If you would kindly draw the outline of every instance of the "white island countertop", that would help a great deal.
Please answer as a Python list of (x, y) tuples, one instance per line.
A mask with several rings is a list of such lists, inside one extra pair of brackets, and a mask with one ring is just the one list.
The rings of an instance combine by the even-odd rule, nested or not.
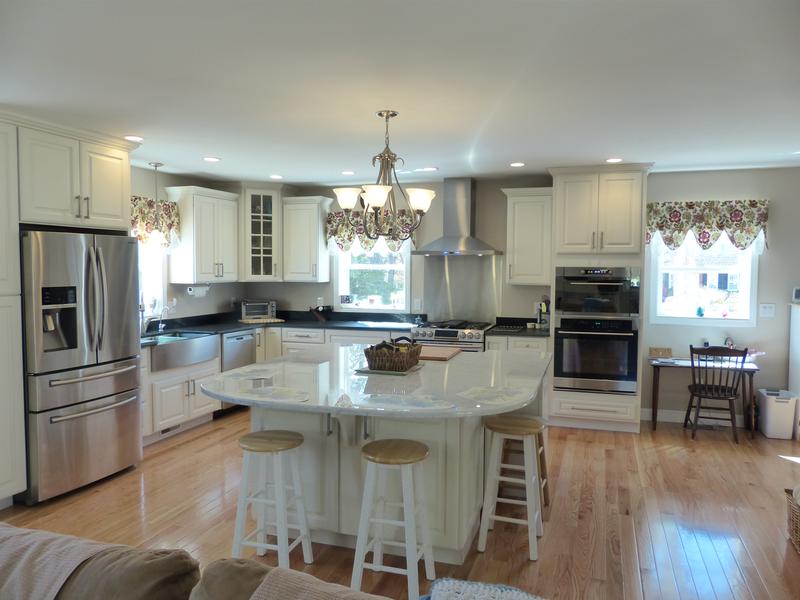
[(357, 374), (356, 369), (367, 367), (362, 345), (333, 345), (321, 348), (296, 351), (283, 357), (225, 372), (206, 380), (200, 387), (208, 396), (228, 403), (292, 411), (405, 418), (457, 418), (504, 413), (525, 407), (537, 397), (552, 357), (550, 353), (490, 351), (482, 353), (461, 353), (446, 362), (420, 361), (421, 368), (406, 375)]

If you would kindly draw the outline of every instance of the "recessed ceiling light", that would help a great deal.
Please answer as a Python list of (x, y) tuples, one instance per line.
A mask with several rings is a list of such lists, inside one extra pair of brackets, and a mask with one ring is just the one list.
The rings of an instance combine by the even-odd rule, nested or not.
[(523, 162), (511, 162), (509, 166), (513, 168), (520, 168), (525, 166), (525, 163)]
[(218, 157), (211, 156), (207, 156), (202, 159), (205, 161), (211, 163), (216, 163), (221, 161), (222, 160)]
[(134, 135), (127, 135), (123, 137), (125, 138), (124, 139), (131, 142), (135, 142), (139, 143), (144, 141), (144, 138), (140, 136)]
[(618, 158), (614, 157), (616, 158), (610, 158), (606, 159), (606, 162), (609, 163), (620, 163), (624, 160), (622, 158)]
[(433, 172), (438, 171), (438, 167), (421, 167), (423, 168), (418, 168), (414, 169), (414, 172)]
[(344, 170), (346, 171), (342, 171), (341, 174), (346, 176), (350, 176), (355, 174), (355, 172), (351, 170)]
[(278, 174), (273, 174), (269, 176), (271, 178), (269, 179), (278, 180), (283, 179), (283, 176)]

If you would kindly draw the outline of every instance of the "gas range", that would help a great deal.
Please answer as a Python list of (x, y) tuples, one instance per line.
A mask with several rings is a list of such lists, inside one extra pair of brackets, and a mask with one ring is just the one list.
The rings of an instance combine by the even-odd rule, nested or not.
[(411, 335), (417, 343), (450, 347), (458, 347), (465, 351), (475, 351), (480, 352), (484, 351), (484, 332), (491, 327), (491, 323), (460, 320), (448, 320), (450, 321), (431, 322), (425, 323), (411, 330)]

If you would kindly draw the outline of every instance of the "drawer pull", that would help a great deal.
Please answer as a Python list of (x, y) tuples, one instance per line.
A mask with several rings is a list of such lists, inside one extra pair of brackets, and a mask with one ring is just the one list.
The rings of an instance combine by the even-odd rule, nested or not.
[(614, 414), (619, 414), (620, 411), (612, 409), (591, 408), (587, 407), (571, 406), (570, 409), (573, 410), (588, 412), (594, 412)]
[(137, 396), (134, 396), (113, 404), (106, 406), (70, 415), (51, 417), (50, 422), (54, 424), (57, 423), (81, 418), (115, 409), (134, 401), (137, 400)]

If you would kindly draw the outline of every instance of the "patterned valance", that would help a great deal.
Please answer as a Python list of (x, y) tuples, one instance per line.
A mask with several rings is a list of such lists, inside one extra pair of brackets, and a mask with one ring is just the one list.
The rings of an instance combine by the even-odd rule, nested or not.
[(164, 245), (169, 246), (177, 241), (180, 233), (180, 217), (177, 203), (170, 201), (161, 201), (157, 203), (154, 199), (141, 196), (131, 196), (131, 225), (132, 235), (136, 236), (141, 242), (146, 242), (156, 230), (163, 234)]
[[(349, 251), (356, 237), (365, 251), (370, 251), (377, 241), (366, 237), (363, 212), (353, 211), (349, 216), (355, 226), (349, 223), (343, 211), (328, 213), (326, 224), (326, 237), (334, 240), (339, 248), (344, 251)], [(414, 214), (409, 211), (402, 209), (398, 211), (401, 229), (405, 235), (409, 232), (415, 221)], [(396, 238), (386, 238), (388, 248), (393, 252), (399, 251), (403, 244), (404, 240)], [(371, 222), (375, 218), (373, 213), (369, 213), (368, 218)]]
[(652, 237), (656, 232), (660, 233), (663, 242), (669, 249), (674, 250), (681, 246), (688, 232), (692, 231), (701, 249), (709, 249), (724, 232), (735, 247), (742, 250), (748, 248), (756, 239), (763, 229), (765, 237), (768, 217), (768, 200), (747, 200), (686, 202), (661, 202), (647, 204), (647, 220), (646, 243), (650, 243)]

